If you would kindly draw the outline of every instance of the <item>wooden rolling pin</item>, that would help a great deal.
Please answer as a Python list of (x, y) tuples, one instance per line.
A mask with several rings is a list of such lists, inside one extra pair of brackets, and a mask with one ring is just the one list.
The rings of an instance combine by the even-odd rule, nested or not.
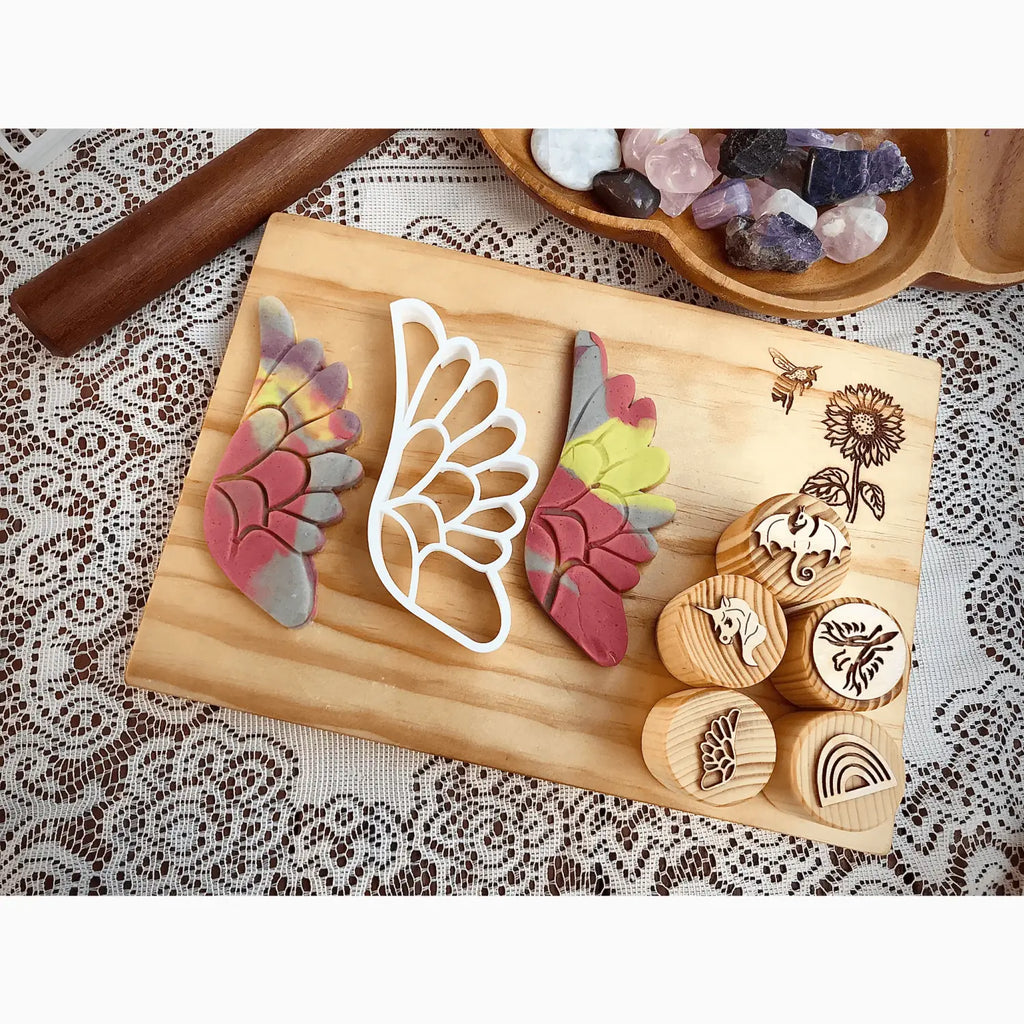
[(336, 129), (286, 130), (259, 130), (20, 287), (10, 296), (13, 311), (44, 346), (57, 355), (69, 356), (122, 321), (258, 226), (274, 212), (282, 210), (390, 136), (395, 129)]

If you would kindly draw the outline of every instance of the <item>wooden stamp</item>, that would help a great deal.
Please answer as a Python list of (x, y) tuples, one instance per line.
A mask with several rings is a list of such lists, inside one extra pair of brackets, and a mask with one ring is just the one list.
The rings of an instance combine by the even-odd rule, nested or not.
[(680, 789), (702, 802), (716, 806), (735, 804), (757, 795), (767, 783), (776, 763), (776, 737), (769, 718), (757, 703), (745, 695), (720, 689), (707, 688), (673, 694), (659, 701), (651, 711), (645, 723), (642, 742), (644, 759), (651, 773), (668, 789)]
[(904, 790), (904, 772), (901, 754), (896, 744), (878, 724), (865, 715), (837, 711), (833, 712), (799, 712), (783, 716), (774, 723), (779, 753), (775, 770), (763, 793), (779, 809), (810, 817), (826, 825), (848, 831), (864, 831), (892, 821)]
[(833, 591), (840, 585), (848, 570), (851, 556), (850, 539), (846, 525), (836, 512), (821, 500), (804, 494), (782, 494), (768, 499), (734, 522), (723, 533), (716, 548), (716, 567), (720, 573), (734, 573), (749, 576), (772, 591), (784, 607), (817, 600)]
[(902, 692), (908, 674), (909, 650), (907, 642), (896, 620), (880, 606), (858, 598), (842, 598), (824, 602), (804, 611), (792, 614), (788, 619), (789, 639), (784, 657), (770, 680), (784, 698), (797, 706), (852, 711), (869, 711), (886, 705)]
[(757, 582), (742, 576), (722, 575), (711, 577), (682, 592), (667, 603), (658, 620), (657, 631), (658, 650), (667, 671), (688, 685), (696, 687), (714, 685), (734, 689), (748, 687), (764, 680), (778, 665), (786, 648), (787, 626), (782, 607), (772, 594)]

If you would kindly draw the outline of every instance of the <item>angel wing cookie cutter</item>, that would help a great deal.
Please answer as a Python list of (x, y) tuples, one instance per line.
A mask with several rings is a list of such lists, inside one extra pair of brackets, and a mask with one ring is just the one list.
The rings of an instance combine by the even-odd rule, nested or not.
[[(511, 558), (513, 538), (523, 529), (526, 519), (522, 503), (535, 487), (539, 474), (536, 464), (521, 452), (526, 436), (526, 425), (520, 413), (507, 407), (507, 380), (503, 366), (495, 360), (480, 357), (476, 344), (466, 336), (448, 337), (440, 317), (430, 305), (416, 298), (404, 298), (390, 303), (396, 366), (396, 396), (393, 429), (386, 458), (370, 504), (367, 531), (368, 546), (373, 567), (389, 594), (407, 610), (468, 650), (489, 654), (505, 643), (511, 627), (511, 605), (499, 574)], [(501, 620), (496, 635), (486, 642), (474, 639), (417, 603), (421, 565), (434, 552), (444, 552), (487, 578), (497, 603)], [(414, 437), (427, 430), (437, 431), (443, 442), (442, 451), (426, 474), (403, 494), (392, 498), (404, 452)], [(453, 438), (444, 421), (468, 392), (485, 380), (493, 384), (498, 394), (494, 408), (488, 415)], [(393, 520), (407, 536), (413, 556), (408, 590), (403, 590), (391, 575), (383, 549), (384, 518)], [(466, 360), (469, 368), (438, 413), (418, 420), (419, 407), (433, 374), (458, 360)], [(468, 478), (473, 497), (462, 511), (446, 520), (438, 504), (425, 491), (441, 473), (456, 473)], [(410, 398), (404, 331), (407, 324), (420, 324), (430, 332), (437, 346)], [(506, 451), (470, 466), (451, 459), (461, 447), (491, 427), (505, 428), (515, 436)], [(414, 530), (400, 509), (415, 503), (430, 509), (436, 521), (438, 540), (420, 548)], [(525, 482), (511, 494), (482, 499), (479, 475), (486, 471), (519, 474)], [(447, 541), (451, 532), (492, 541), (498, 552), (488, 563), (473, 558)], [(475, 513), (497, 509), (505, 511), (513, 522), (503, 530), (490, 530), (467, 522)]]

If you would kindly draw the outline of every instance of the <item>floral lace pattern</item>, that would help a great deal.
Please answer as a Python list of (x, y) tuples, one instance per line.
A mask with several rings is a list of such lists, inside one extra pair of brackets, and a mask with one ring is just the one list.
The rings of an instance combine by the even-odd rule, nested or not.
[[(260, 235), (255, 231), (97, 343), (67, 360), (46, 354), (9, 311), (11, 290), (240, 139), (243, 131), (109, 131), (88, 134), (43, 174), (28, 174), (0, 160), (0, 893), (1021, 893), (1024, 889), (1024, 730), (1021, 455), (1024, 450), (1024, 285), (971, 296), (913, 288), (863, 313), (793, 326), (939, 359), (944, 371), (904, 750), (908, 777), (891, 856), (882, 858), (127, 688), (122, 674)], [(749, 316), (684, 281), (649, 250), (590, 236), (553, 218), (508, 180), (473, 131), (402, 132), (294, 205), (294, 212)]]

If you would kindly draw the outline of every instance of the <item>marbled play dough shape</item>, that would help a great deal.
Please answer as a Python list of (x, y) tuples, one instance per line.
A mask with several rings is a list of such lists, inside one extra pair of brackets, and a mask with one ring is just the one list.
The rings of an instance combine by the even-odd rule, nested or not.
[(629, 375), (608, 376), (606, 351), (598, 335), (580, 330), (575, 339), (573, 384), (568, 425), (560, 462), (535, 509), (527, 531), (525, 560), (530, 586), (539, 603), (584, 652), (602, 667), (618, 664), (625, 656), (629, 636), (622, 595), (640, 582), (638, 566), (652, 560), (659, 548), (650, 531), (672, 520), (676, 503), (665, 497), (644, 492), (667, 478), (670, 457), (663, 449), (651, 445), (656, 423), (655, 403), (648, 397), (635, 399), (635, 380)]
[(285, 627), (306, 625), (315, 615), (317, 575), (312, 556), (324, 546), (323, 527), (340, 521), (344, 511), (336, 493), (354, 487), (362, 480), (363, 468), (344, 451), (358, 439), (362, 427), (356, 414), (342, 408), (350, 385), (348, 371), (340, 361), (325, 366), (322, 346), (315, 338), (297, 342), (293, 320), (279, 299), (264, 296), (259, 303), (261, 355), (256, 377), (240, 424), (227, 447), (207, 493), (204, 514), (204, 534), (209, 551), (223, 572), (240, 591)]

